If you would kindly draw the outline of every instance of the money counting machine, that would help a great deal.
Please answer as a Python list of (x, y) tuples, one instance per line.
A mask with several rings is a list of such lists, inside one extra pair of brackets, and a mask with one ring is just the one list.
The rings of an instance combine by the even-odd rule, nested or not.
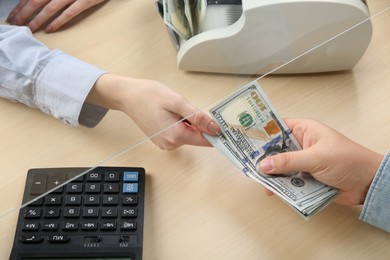
[(188, 39), (183, 39), (168, 28), (177, 49), (177, 62), (179, 70), (208, 72), (242, 74), (288, 73), (309, 73), (348, 70), (354, 67), (367, 49), (372, 36), (372, 26), (366, 0), (214, 0), (208, 0), (201, 32)]

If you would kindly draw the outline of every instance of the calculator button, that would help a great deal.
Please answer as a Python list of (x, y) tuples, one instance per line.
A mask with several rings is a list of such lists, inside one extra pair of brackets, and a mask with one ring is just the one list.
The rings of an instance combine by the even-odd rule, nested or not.
[(62, 225), (62, 230), (73, 231), (79, 230), (78, 229), (79, 223), (74, 221), (70, 221), (68, 222), (64, 222)]
[(119, 192), (119, 184), (115, 183), (104, 183), (103, 188), (103, 192), (106, 193), (112, 193), (114, 194)]
[(43, 194), (46, 190), (47, 175), (45, 174), (35, 174), (33, 177), (30, 189), (30, 194), (33, 195), (38, 195)]
[(99, 209), (95, 207), (93, 208), (83, 208), (83, 217), (88, 218), (97, 218), (99, 214)]
[(95, 206), (100, 204), (100, 196), (96, 195), (87, 195), (85, 196), (84, 197), (84, 205), (92, 206), (95, 205)]
[(136, 230), (136, 222), (132, 221), (123, 221), (121, 224), (120, 230), (121, 229), (123, 231), (132, 231)]
[(111, 207), (109, 208), (103, 208), (102, 211), (102, 217), (105, 218), (112, 218), (117, 217), (118, 214), (117, 209), (118, 208)]
[(67, 218), (76, 218), (80, 216), (80, 208), (65, 208), (64, 211), (64, 217)]
[(58, 188), (58, 187), (65, 182), (65, 175), (63, 174), (49, 174), (48, 176), (47, 185), (47, 189), (48, 191), (52, 189), (57, 188), (57, 189), (52, 192), (53, 193), (61, 193), (63, 189), (63, 187)]
[(65, 205), (70, 206), (77, 206), (81, 205), (81, 195), (67, 195), (65, 198)]
[(116, 222), (114, 221), (110, 222), (102, 222), (100, 228), (100, 230), (105, 231), (112, 231), (116, 230)]
[(123, 181), (126, 182), (137, 182), (139, 178), (138, 173), (139, 172), (133, 171), (125, 171), (123, 175)]
[(71, 238), (67, 235), (52, 235), (48, 236), (48, 242), (51, 243), (67, 243), (70, 239)]
[(134, 195), (126, 195), (122, 197), (122, 205), (137, 205), (138, 201), (138, 199), (137, 195), (133, 194)]
[(43, 217), (46, 218), (59, 218), (60, 214), (60, 208), (56, 208), (53, 207), (49, 208), (45, 208)]
[(47, 195), (45, 198), (45, 205), (56, 206), (61, 205), (61, 196), (59, 195)]
[(58, 223), (56, 222), (44, 222), (42, 226), (42, 231), (54, 231), (58, 230)]
[(101, 188), (100, 184), (92, 183), (87, 183), (86, 186), (85, 192), (88, 193), (100, 193)]
[(24, 217), (29, 219), (32, 218), (40, 218), (41, 216), (41, 209), (39, 208), (26, 208), (25, 212), (25, 216)]
[(102, 180), (102, 176), (101, 173), (95, 172), (89, 172), (88, 174), (87, 172), (86, 179), (89, 182), (100, 182)]
[(106, 195), (104, 195), (103, 198), (103, 205), (118, 205), (118, 196)]
[(38, 231), (39, 229), (40, 223), (38, 222), (25, 222), (23, 225), (23, 226), (22, 230), (25, 231)]
[(123, 193), (138, 193), (138, 183), (124, 183), (123, 186)]
[(120, 178), (120, 176), (119, 172), (106, 172), (104, 175), (104, 180), (110, 182), (119, 182)]
[(23, 235), (21, 236), (20, 237), (20, 241), (23, 243), (39, 243), (43, 241), (43, 237), (42, 236), (34, 235)]
[(85, 222), (81, 224), (81, 230), (89, 230), (89, 231), (93, 230), (97, 230), (98, 226), (97, 222)]
[(82, 193), (82, 187), (83, 189), (82, 183), (68, 183), (66, 187), (66, 191), (67, 193), (78, 194)]
[(122, 212), (121, 216), (124, 218), (130, 218), (137, 217), (137, 209), (135, 208), (124, 208), (123, 210), (122, 208)]

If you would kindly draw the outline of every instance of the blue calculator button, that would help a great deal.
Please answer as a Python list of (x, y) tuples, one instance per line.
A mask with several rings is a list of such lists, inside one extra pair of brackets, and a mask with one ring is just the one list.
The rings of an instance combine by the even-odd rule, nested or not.
[(124, 183), (123, 186), (123, 193), (138, 193), (138, 183)]
[(123, 177), (123, 181), (126, 182), (137, 182), (138, 180), (138, 172), (130, 171), (125, 171)]

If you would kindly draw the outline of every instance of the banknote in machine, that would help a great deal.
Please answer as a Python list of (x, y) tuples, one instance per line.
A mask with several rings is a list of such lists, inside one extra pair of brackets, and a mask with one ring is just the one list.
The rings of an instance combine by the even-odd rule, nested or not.
[(165, 24), (177, 33), (182, 39), (187, 40), (191, 35), (190, 25), (189, 25), (185, 12), (185, 5), (184, 0), (163, 0), (163, 15)]
[(190, 2), (192, 15), (193, 27), (193, 36), (201, 32), (206, 13), (207, 5), (207, 0), (187, 0)]
[(338, 191), (319, 182), (306, 173), (292, 173), (283, 176), (273, 177), (263, 174), (259, 169), (258, 165), (261, 160), (267, 156), (274, 154), (301, 149), (299, 144), (287, 126), (277, 113), (275, 109), (257, 82), (258, 81), (254, 81), (239, 90), (226, 99), (215, 106), (210, 111), (214, 119), (218, 122), (221, 127), (222, 131), (220, 135), (216, 137), (205, 136), (219, 151), (225, 154), (229, 154), (228, 158), (234, 158), (234, 162), (247, 176), (264, 185), (291, 205), (306, 217), (319, 210), (324, 205), (338, 194)]
[(206, 0), (184, 0), (184, 5), (185, 15), (187, 19), (190, 30), (190, 35), (191, 37), (201, 32), (201, 29), (205, 15), (206, 12), (207, 2)]
[(196, 3), (196, 1), (184, 0), (184, 9), (190, 31), (190, 36), (193, 36), (194, 34), (194, 26), (193, 15), (192, 8), (195, 8), (191, 6), (195, 3)]

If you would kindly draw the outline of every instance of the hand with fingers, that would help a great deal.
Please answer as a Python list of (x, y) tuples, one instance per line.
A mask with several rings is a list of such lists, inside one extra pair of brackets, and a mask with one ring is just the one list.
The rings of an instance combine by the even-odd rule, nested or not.
[(98, 79), (88, 96), (86, 102), (92, 104), (124, 112), (133, 119), (138, 126), (148, 137), (152, 137), (151, 141), (160, 148), (164, 150), (172, 150), (184, 145), (211, 146), (202, 134), (215, 135), (221, 131), (220, 127), (205, 113), (199, 110), (188, 102), (185, 98), (158, 81), (143, 79), (139, 79), (129, 78), (112, 74), (105, 74)]
[(54, 32), (70, 21), (81, 13), (89, 8), (105, 1), (106, 0), (20, 0), (20, 1), (7, 17), (7, 22), (13, 25), (27, 25), (33, 33), (51, 20), (51, 21), (45, 28), (45, 32)]
[[(384, 156), (366, 148), (349, 139), (335, 130), (315, 120), (295, 119), (289, 119), (285, 122), (291, 130), (293, 134), (301, 145), (303, 149), (299, 151), (287, 152), (267, 157), (260, 162), (260, 169), (263, 173), (274, 175), (283, 174), (291, 172), (308, 172), (319, 181), (340, 190), (340, 195), (335, 202), (344, 205), (356, 205), (363, 204), (373, 179), (384, 157)], [(271, 195), (273, 193), (267, 190), (267, 194)]]

